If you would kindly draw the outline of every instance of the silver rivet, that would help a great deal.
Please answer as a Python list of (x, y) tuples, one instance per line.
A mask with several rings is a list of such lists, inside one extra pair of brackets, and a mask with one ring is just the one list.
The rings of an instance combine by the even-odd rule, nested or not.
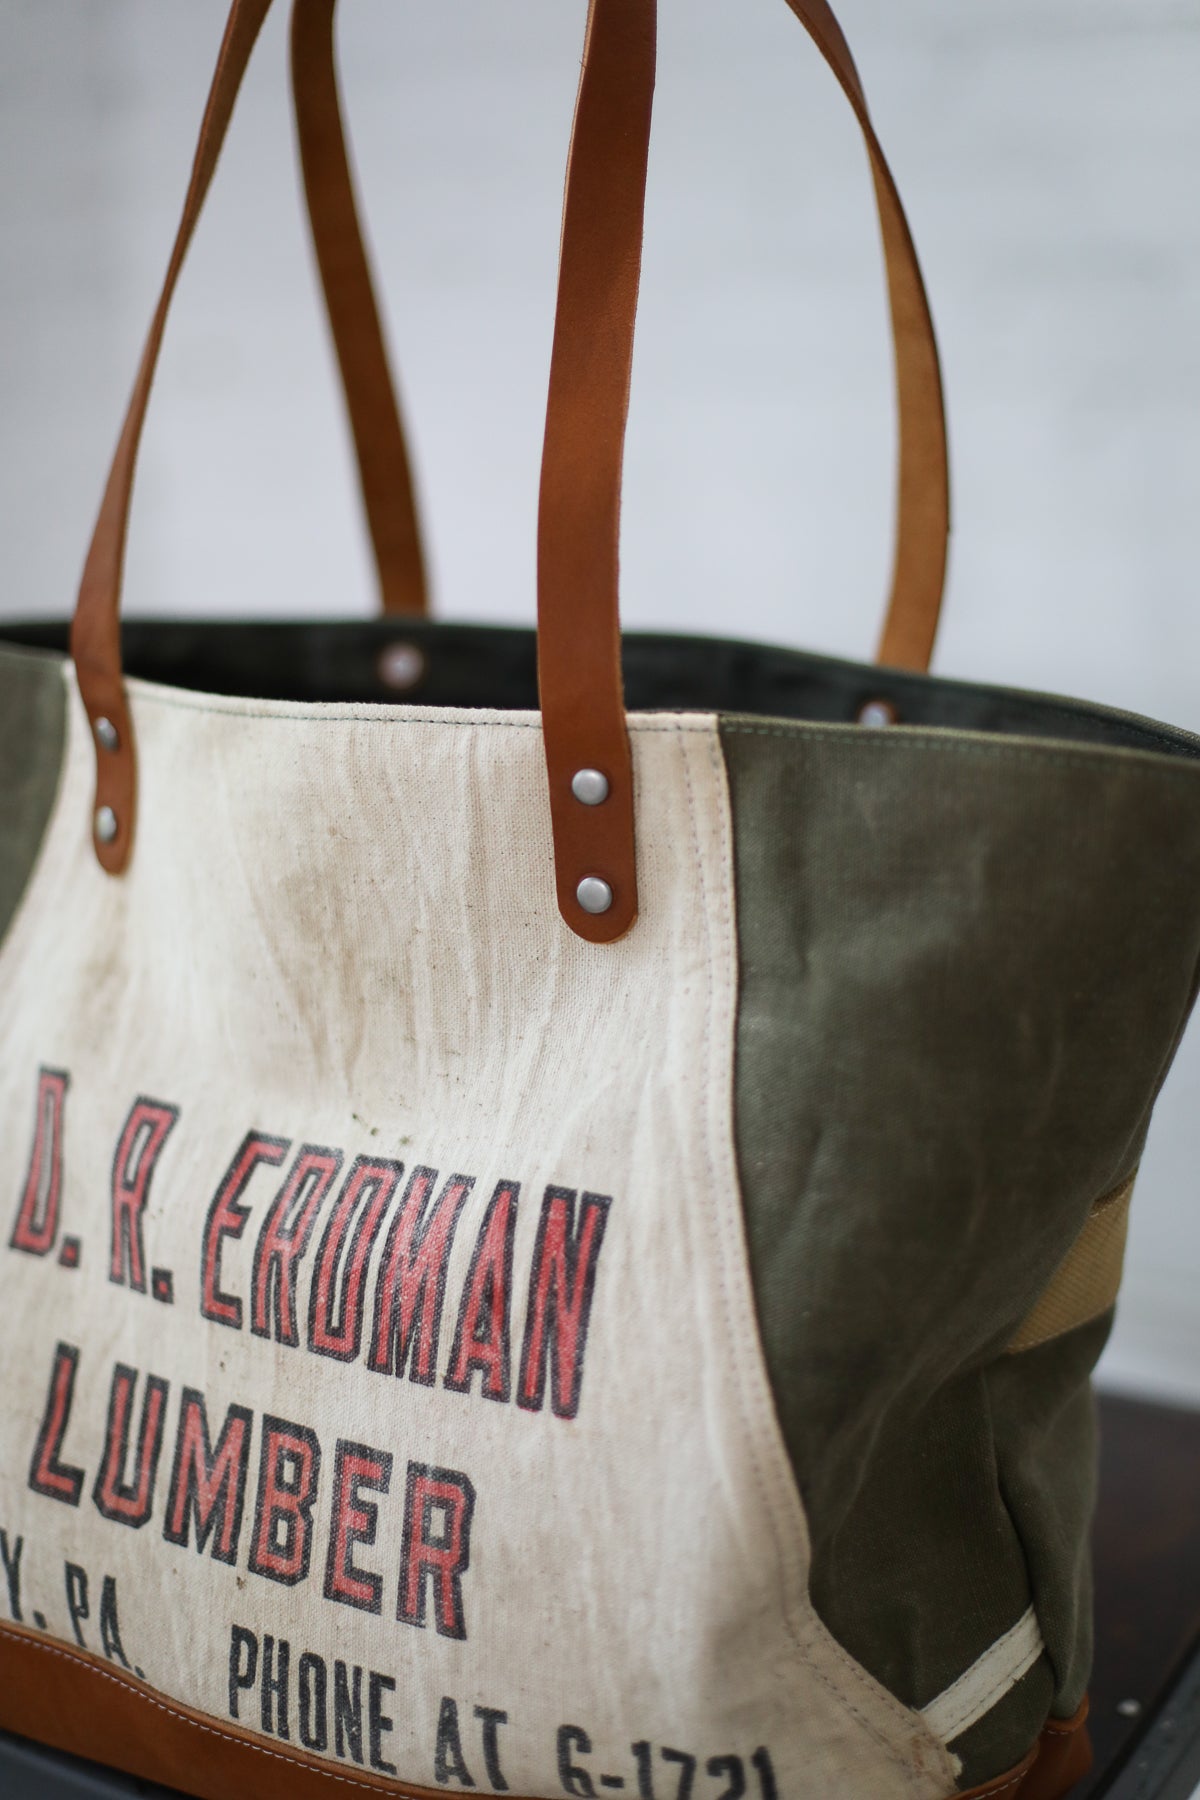
[(426, 672), (426, 657), (419, 647), (409, 642), (395, 642), (385, 647), (378, 657), (377, 670), (380, 681), (386, 686), (399, 691), (411, 690), (421, 681)]
[(600, 877), (590, 876), (583, 879), (578, 885), (576, 897), (581, 908), (590, 915), (599, 915), (607, 912), (613, 904), (613, 893), (609, 884)]
[(577, 772), (572, 779), (572, 792), (577, 800), (586, 806), (599, 806), (609, 797), (609, 782), (605, 775), (597, 769), (585, 768)]
[(1116, 1709), (1120, 1716), (1130, 1719), (1135, 1719), (1141, 1716), (1143, 1709), (1142, 1705), (1137, 1699), (1129, 1698), (1118, 1702)]
[(107, 717), (101, 716), (94, 721), (94, 729), (97, 740), (104, 750), (110, 752), (116, 751), (119, 745), (119, 734), (114, 724)]
[(105, 805), (98, 809), (95, 816), (95, 831), (97, 839), (103, 843), (110, 843), (116, 838), (118, 831), (118, 822), (116, 814), (110, 806)]
[(880, 728), (890, 726), (897, 721), (897, 713), (895, 707), (887, 700), (873, 700), (865, 703), (861, 708), (858, 715), (858, 723), (871, 728)]

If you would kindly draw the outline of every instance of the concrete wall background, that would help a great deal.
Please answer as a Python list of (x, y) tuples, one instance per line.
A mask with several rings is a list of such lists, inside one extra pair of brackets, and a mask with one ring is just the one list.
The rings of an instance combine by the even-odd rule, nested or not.
[[(958, 516), (940, 672), (1080, 694), (1200, 730), (1200, 6), (1190, 0), (842, 0), (840, 10), (910, 210), (939, 321), (951, 411)], [(865, 656), (874, 638), (888, 570), (893, 444), (882, 285), (865, 163), (846, 107), (781, 0), (662, 0), (661, 81), (627, 480), (625, 614), (629, 624), (736, 633)], [(444, 0), (437, 7), (346, 0), (340, 44), (357, 159), (417, 449), (441, 611), (455, 617), (528, 618), (532, 611), (536, 490), (564, 158), (584, 8), (557, 0)], [(225, 0), (0, 0), (0, 614), (68, 610), (106, 464), (176, 219)], [(297, 206), (281, 7), (264, 34), (173, 318), (140, 471), (126, 590), (131, 611), (362, 614), (374, 605), (341, 415)], [(1126, 1292), (1104, 1378), (1200, 1402), (1200, 1026), (1194, 1026), (1162, 1098), (1135, 1210)]]

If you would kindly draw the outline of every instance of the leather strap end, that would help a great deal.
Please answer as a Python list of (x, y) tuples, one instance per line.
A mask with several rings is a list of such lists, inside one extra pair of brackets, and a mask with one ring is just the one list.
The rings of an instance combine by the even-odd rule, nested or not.
[(113, 708), (117, 715), (115, 719), (107, 713), (98, 716), (116, 728), (121, 746), (115, 751), (106, 750), (98, 741), (98, 719), (89, 715), (94, 737), (97, 741), (96, 785), (92, 822), (93, 845), (98, 862), (107, 874), (117, 877), (125, 872), (131, 856), (136, 826), (136, 754), (127, 707)]
[[(538, 552), (538, 669), (560, 914), (572, 931), (590, 944), (612, 943), (630, 931), (638, 912), (632, 760), (623, 698), (618, 594), (621, 481), (641, 263), (644, 212), (657, 48), (657, 0), (591, 0), (565, 189), (556, 320), (551, 362), (539, 507)], [(610, 792), (598, 807), (582, 804), (571, 790), (575, 774), (592, 768), (605, 775)], [(591, 912), (581, 901), (581, 882), (592, 897), (604, 909)]]
[[(136, 823), (137, 769), (136, 739), (120, 666), (119, 626), (114, 619), (99, 631), (100, 645), (92, 641), (105, 622), (104, 614), (81, 609), (72, 626), (71, 649), (79, 692), (87, 716), (95, 755), (96, 782), (92, 819), (93, 850), (100, 865), (109, 876), (124, 873), (132, 853)], [(107, 642), (111, 636), (117, 644), (114, 650)]]
[[(564, 922), (579, 937), (594, 945), (612, 944), (627, 934), (638, 917), (632, 760), (627, 736), (610, 753), (600, 757), (568, 756), (565, 764), (550, 762), (549, 777), (558, 906)], [(583, 805), (572, 790), (572, 777), (582, 767), (596, 768), (608, 780), (609, 796), (600, 806)], [(579, 899), (582, 883), (599, 880), (611, 891), (611, 904), (604, 912), (590, 913)]]

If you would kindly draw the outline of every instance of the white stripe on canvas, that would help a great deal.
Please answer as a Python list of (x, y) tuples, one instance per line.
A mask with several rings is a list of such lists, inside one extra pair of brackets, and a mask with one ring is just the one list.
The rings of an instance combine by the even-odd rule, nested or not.
[(922, 1710), (922, 1717), (937, 1737), (948, 1744), (980, 1720), (1006, 1695), (1037, 1661), (1045, 1648), (1033, 1605), (1022, 1617), (952, 1684)]

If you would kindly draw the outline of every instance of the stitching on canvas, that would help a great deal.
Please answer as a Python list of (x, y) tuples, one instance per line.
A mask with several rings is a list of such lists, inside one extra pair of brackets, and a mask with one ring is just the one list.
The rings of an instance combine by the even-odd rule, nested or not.
[[(905, 1776), (907, 1785), (912, 1786), (925, 1771), (918, 1769), (860, 1708), (821, 1665), (784, 1606), (781, 1611), (785, 1628), (800, 1658), (843, 1709), (853, 1717), (882, 1752)], [(715, 1032), (711, 1027), (715, 996), (714, 969), (715, 946), (709, 914), (709, 891), (701, 848), (696, 799), (686, 745), (682, 757), (690, 825), (708, 948), (706, 959), (707, 1004), (705, 1013), (711, 1024), (705, 1035), (705, 1107), (708, 1114), (711, 1104)], [(729, 1341), (744, 1368), (747, 1345), (756, 1367), (757, 1347), (751, 1340), (747, 1320), (735, 1309), (729, 1289), (726, 1257), (719, 1257), (718, 1278)], [(765, 1512), (770, 1519), (781, 1559), (785, 1554), (778, 1527), (776, 1511), (770, 1499), (756, 1434), (747, 1431), (748, 1460)], [(717, 1225), (718, 1240), (723, 1235), (715, 1197), (719, 1183), (712, 1150), (711, 1118), (706, 1118), (705, 1157), (708, 1169), (707, 1197), (710, 1214)], [(877, 1691), (867, 1676), (830, 1635), (829, 1640), (843, 1669), (875, 1699)], [(711, 734), (708, 747), (710, 763), (719, 788), (724, 766), (717, 733)], [(733, 927), (729, 880), (724, 881), (718, 920), (728, 933)], [(733, 861), (726, 809), (722, 808), (722, 848), (724, 869), (732, 869)], [(738, 1257), (745, 1255), (741, 1241), (734, 1248)]]
[[(863, 733), (858, 741), (864, 744), (904, 743), (905, 749), (942, 752), (1093, 768), (1115, 747), (1140, 750), (1149, 755), (1162, 754), (1139, 743), (1119, 746), (1094, 745), (1088, 753), (1063, 750), (1051, 745), (1034, 749), (1001, 738), (993, 742), (966, 742), (935, 727), (925, 728), (938, 733), (934, 739), (917, 737), (918, 728), (909, 727), (904, 734)], [(440, 725), (449, 722), (443, 718), (407, 717), (402, 706), (386, 716), (354, 710), (342, 712), (296, 712), (242, 709), (236, 704), (215, 707), (204, 698), (135, 690), (136, 703), (231, 718), (314, 724), (352, 722), (387, 726)], [(850, 725), (816, 727), (802, 720), (790, 726), (758, 726), (721, 720), (722, 735), (762, 736), (788, 740), (821, 741), (830, 730), (850, 731)], [(630, 731), (704, 734), (708, 725), (680, 725), (672, 719), (631, 718), (627, 718)], [(452, 722), (482, 728), (542, 730), (540, 714), (523, 720), (456, 719)], [(1200, 769), (1200, 757), (1183, 762), (1169, 760), (1165, 766), (1173, 773), (1195, 780)], [(1179, 747), (1170, 739), (1154, 739), (1174, 750)]]
[(1032, 1765), (1027, 1764), (1014, 1776), (1007, 1780), (1000, 1786), (990, 1787), (981, 1791), (978, 1800), (991, 1800), (1020, 1786), (1029, 1772)]
[(1032, 1629), (1037, 1641), (1026, 1644), (1013, 1664), (1001, 1668), (979, 1694), (965, 1699), (960, 1693), (958, 1705), (949, 1709), (949, 1720), (944, 1729), (945, 1741), (951, 1742), (972, 1724), (983, 1718), (1002, 1699), (1017, 1686), (1046, 1653), (1035, 1606), (1032, 1601), (1025, 1613), (943, 1692), (921, 1710), (923, 1715), (938, 1709), (956, 1689), (962, 1688), (979, 1665), (1002, 1653), (1003, 1648), (1018, 1642)]
[[(397, 707), (386, 715), (362, 710), (298, 712), (244, 709), (235, 704), (228, 706), (212, 705), (205, 698), (134, 690), (134, 698), (137, 706), (153, 706), (236, 720), (270, 721), (280, 723), (315, 725), (352, 722), (357, 724), (396, 727), (424, 726), (428, 727), (463, 726), (475, 729), (530, 730), (541, 732), (542, 722), (539, 713), (525, 718), (498, 719), (460, 716), (475, 709), (446, 708), (444, 715), (413, 717), (407, 708)], [(627, 716), (628, 730), (635, 732), (706, 735), (712, 730), (708, 723), (684, 724), (673, 718), (640, 718)]]
[(946, 1741), (951, 1742), (985, 1717), (1003, 1699), (1016, 1688), (1044, 1654), (1043, 1647), (1038, 1649), (1026, 1666), (1010, 1678), (1006, 1675), (997, 1678), (971, 1706), (951, 1715), (951, 1719), (946, 1728)]
[[(1112, 713), (1111, 709), (1098, 708), (1083, 702), (1073, 705), (1033, 692), (1026, 694), (1019, 690), (996, 690), (986, 687), (973, 689), (986, 699), (1014, 698), (1036, 704), (1042, 717), (1078, 724), (1081, 719), (1100, 720), (1113, 735), (1116, 742), (1111, 745), (1097, 745), (1098, 749), (1115, 748), (1146, 749), (1151, 746), (1158, 747), (1164, 753), (1185, 753), (1200, 761), (1194, 746), (1198, 741), (1195, 734), (1132, 716), (1126, 719)], [(55, 656), (67, 666), (72, 662), (69, 654), (31, 647), (5, 641), (0, 647), (3, 652), (18, 655)], [(945, 729), (971, 729), (967, 727), (948, 727)]]
[[(1111, 755), (1111, 747), (1096, 745), (1089, 751), (1063, 750), (1051, 745), (1034, 747), (1002, 739), (992, 742), (968, 741), (932, 727), (924, 728), (933, 735), (918, 735), (920, 728), (909, 728), (898, 731), (863, 732), (856, 740), (860, 746), (882, 749), (889, 745), (902, 747), (905, 751), (970, 756), (988, 760), (1026, 762), (1084, 768), (1094, 771), (1105, 766), (1105, 758)], [(722, 735), (754, 736), (819, 743), (827, 740), (831, 729), (844, 730), (848, 727), (816, 728), (802, 721), (791, 727), (749, 725), (722, 721)], [(1200, 758), (1168, 760), (1154, 766), (1163, 772), (1195, 781), (1200, 775)]]
[[(292, 1768), (310, 1766), (294, 1755), (289, 1756), (227, 1730), (214, 1723), (208, 1723), (158, 1697), (155, 1692), (143, 1690), (134, 1682), (61, 1645), (45, 1643), (21, 1633), (19, 1640), (27, 1643), (35, 1650), (61, 1658), (89, 1670), (100, 1678), (111, 1681), (137, 1698), (192, 1727), (228, 1743), (240, 1744), (253, 1753), (277, 1760)], [(318, 1772), (325, 1779), (372, 1792), (388, 1792), (381, 1784), (361, 1780), (338, 1772), (335, 1765), (321, 1765)], [(6, 1632), (12, 1638), (18, 1634)]]

